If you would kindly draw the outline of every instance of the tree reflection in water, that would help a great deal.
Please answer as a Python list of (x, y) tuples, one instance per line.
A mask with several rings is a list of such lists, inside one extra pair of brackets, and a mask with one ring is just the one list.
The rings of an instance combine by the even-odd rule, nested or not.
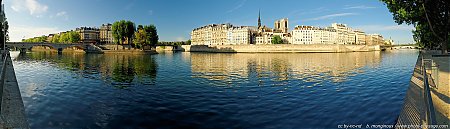
[(135, 85), (154, 85), (157, 73), (158, 65), (153, 56), (149, 55), (121, 54), (95, 54), (73, 53), (68, 53), (64, 52), (62, 55), (52, 52), (47, 52), (35, 52), (31, 53), (21, 54), (15, 60), (26, 61), (44, 61), (63, 69), (73, 71), (71, 72), (77, 73), (80, 77), (92, 79), (102, 80), (112, 84), (113, 86), (121, 89), (125, 89), (130, 86)]

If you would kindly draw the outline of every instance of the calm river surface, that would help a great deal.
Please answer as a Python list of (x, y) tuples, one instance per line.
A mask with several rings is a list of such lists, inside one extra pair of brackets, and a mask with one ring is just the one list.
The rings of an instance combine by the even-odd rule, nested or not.
[(413, 50), (397, 50), (399, 51), (347, 53), (320, 53), (248, 54), (244, 53), (232, 54), (204, 53), (165, 53), (153, 55), (105, 54), (64, 53), (60, 55), (49, 52), (33, 52), (19, 55), (13, 62), (27, 114), (32, 128), (148, 128), (152, 127), (183, 128), (197, 127), (208, 128), (336, 128), (340, 124), (375, 124), (393, 124), (399, 115), (418, 52)]

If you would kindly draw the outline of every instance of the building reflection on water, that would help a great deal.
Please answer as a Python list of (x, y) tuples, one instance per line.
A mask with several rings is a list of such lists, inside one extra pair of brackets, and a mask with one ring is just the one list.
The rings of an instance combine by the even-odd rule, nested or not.
[[(285, 85), (283, 82), (291, 80), (301, 80), (304, 82), (320, 82), (323, 80), (328, 80), (335, 83), (344, 81), (350, 76), (363, 72), (363, 67), (375, 67), (381, 63), (381, 52), (375, 52), (334, 53), (194, 53), (184, 52), (180, 55), (182, 61), (191, 64), (192, 77), (197, 78), (204, 78), (210, 80), (224, 82), (230, 84), (246, 82), (257, 82), (261, 84), (269, 81), (278, 83), (269, 83), (275, 85)], [(115, 86), (121, 87), (129, 85), (133, 83), (154, 84), (157, 76), (158, 66), (154, 56), (144, 55), (122, 54), (94, 54), (72, 53), (64, 53), (60, 55), (50, 52), (36, 52), (18, 56), (17, 60), (28, 61), (44, 60), (58, 66), (61, 68), (75, 72), (81, 77), (107, 81)], [(163, 53), (165, 58), (173, 58), (174, 53)], [(315, 85), (319, 83), (313, 83), (310, 85)]]
[(193, 77), (200, 78), (205, 78), (211, 80), (232, 81), (238, 78), (240, 79), (245, 78), (249, 79), (256, 78), (261, 82), (265, 79), (269, 79), (273, 81), (299, 80), (303, 80), (305, 82), (316, 82), (322, 80), (329, 80), (333, 82), (340, 82), (345, 81), (347, 77), (363, 72), (362, 67), (375, 67), (381, 63), (381, 54), (378, 50), (377, 52), (364, 52), (342, 53), (256, 53), (240, 53), (234, 54), (220, 53), (190, 53)]
[(47, 62), (53, 65), (56, 65), (60, 68), (68, 70), (78, 74), (80, 77), (106, 81), (120, 88), (123, 88), (133, 83), (153, 84), (156, 78), (158, 66), (153, 56), (147, 56), (128, 54), (95, 54), (73, 53), (63, 53), (61, 56), (56, 53), (50, 52), (43, 52), (36, 52), (24, 54), (19, 55), (15, 60), (29, 62), (42, 61)]

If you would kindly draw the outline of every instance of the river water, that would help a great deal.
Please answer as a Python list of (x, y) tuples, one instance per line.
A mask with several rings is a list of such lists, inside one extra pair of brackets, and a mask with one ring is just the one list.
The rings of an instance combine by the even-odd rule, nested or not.
[(64, 53), (60, 55), (49, 52), (32, 52), (19, 55), (13, 62), (29, 122), (32, 128), (221, 128), (335, 128), (343, 124), (380, 124), (394, 124), (400, 112), (418, 52), (413, 50), (399, 50), (382, 52), (332, 53), (239, 53), (235, 54), (221, 53), (206, 53), (170, 52), (153, 55)]

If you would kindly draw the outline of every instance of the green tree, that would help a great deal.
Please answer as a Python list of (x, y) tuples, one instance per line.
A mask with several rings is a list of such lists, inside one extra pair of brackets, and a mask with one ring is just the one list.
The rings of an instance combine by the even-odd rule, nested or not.
[[(6, 22), (5, 20), (5, 32), (6, 38), (5, 36), (6, 41), (9, 41), (9, 30), (8, 32), (9, 28), (9, 24), (7, 20)], [(4, 19), (6, 20), (6, 18)]]
[(122, 44), (124, 40), (125, 34), (123, 27), (123, 26), (125, 22), (124, 20), (120, 20), (122, 21), (117, 21), (112, 24), (112, 33), (114, 40), (117, 44), (118, 45)]
[(413, 32), (413, 38), (416, 42), (416, 44), (420, 47), (425, 48), (429, 48), (434, 46), (438, 46), (439, 40), (435, 38), (432, 37), (434, 37), (432, 33), (429, 30), (428, 32), (429, 28), (428, 25), (424, 24), (426, 25), (418, 25), (414, 28), (417, 28), (411, 32)]
[(52, 43), (59, 43), (60, 34), (59, 36), (59, 34), (55, 34), (52, 39), (51, 42)]
[(62, 43), (67, 43), (69, 40), (69, 36), (67, 31), (66, 33), (62, 33), (59, 38), (59, 41), (57, 42)]
[(447, 54), (449, 42), (450, 34), (450, 1), (446, 0), (380, 0), (387, 5), (387, 7), (392, 14), (394, 19), (396, 23), (401, 24), (405, 23), (408, 24), (412, 24), (417, 28), (414, 32), (414, 39), (419, 43), (425, 47), (428, 48), (438, 47), (441, 48), (443, 54)]
[(133, 36), (136, 30), (136, 27), (134, 23), (130, 21), (126, 21), (125, 24), (125, 34), (127, 41), (128, 44), (131, 48), (132, 40)]
[(143, 25), (138, 25), (137, 28), (137, 30), (143, 29), (144, 28)]
[(147, 45), (156, 46), (156, 44), (158, 44), (159, 37), (158, 36), (156, 27), (153, 25), (148, 25), (142, 26), (144, 25), (138, 25), (137, 30), (135, 33), (135, 44), (140, 47), (143, 46)]
[(152, 47), (156, 46), (157, 42), (158, 44), (159, 37), (157, 33), (156, 25), (155, 27), (152, 23), (151, 25), (145, 26), (144, 25), (144, 30), (146, 31), (148, 36), (148, 40), (146, 44), (149, 45), (154, 46)]
[(47, 36), (39, 36), (41, 37), (37, 37), (33, 39), (33, 42), (46, 42)]
[(123, 44), (124, 44), (124, 41), (126, 41), (130, 44), (135, 31), (135, 25), (134, 23), (130, 21), (120, 20), (121, 21), (117, 21), (112, 24), (112, 34), (115, 41), (118, 45)]
[(283, 41), (280, 36), (276, 35), (277, 36), (273, 36), (272, 39), (272, 44), (282, 44), (283, 42)]
[[(8, 22), (9, 21), (5, 21), (5, 24), (0, 23), (0, 28), (3, 28), (4, 25), (5, 29), (5, 32), (1, 31), (0, 32), (0, 36), (1, 34), (0, 39), (1, 37), (0, 42), (4, 43), (3, 42), (3, 40), (9, 41), (9, 31), (8, 33), (9, 26)], [(4, 19), (6, 20), (6, 18)]]
[(186, 43), (186, 45), (191, 45), (191, 40), (189, 39)]
[(76, 43), (80, 41), (81, 40), (81, 36), (80, 36), (79, 32), (74, 31), (70, 31), (69, 33), (68, 31), (68, 35), (69, 39), (68, 37), (68, 43)]
[(147, 37), (147, 32), (142, 28), (139, 29), (139, 26), (138, 29), (135, 33), (134, 39), (134, 43), (136, 47), (140, 48), (146, 44), (147, 43), (148, 35)]

